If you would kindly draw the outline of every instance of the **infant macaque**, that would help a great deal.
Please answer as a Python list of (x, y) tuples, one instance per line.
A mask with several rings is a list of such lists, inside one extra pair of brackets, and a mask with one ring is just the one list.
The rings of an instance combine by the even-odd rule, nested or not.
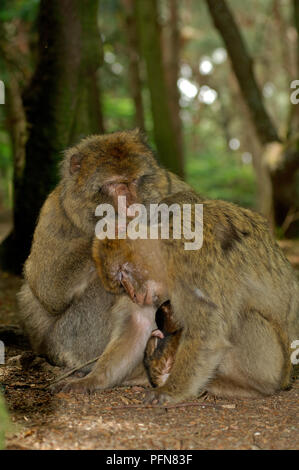
[(173, 314), (170, 302), (166, 301), (158, 310), (156, 316), (156, 320), (158, 328), (152, 332), (152, 335), (147, 344), (144, 357), (144, 365), (146, 369), (150, 383), (154, 387), (162, 386), (168, 378), (174, 362), (181, 335), (182, 329), (178, 327), (173, 318)]
[(174, 320), (171, 304), (167, 299), (161, 305), (161, 301), (166, 294), (165, 277), (162, 279), (165, 269), (158, 264), (158, 252), (159, 242), (150, 240), (108, 239), (101, 240), (95, 239), (93, 245), (93, 256), (99, 276), (105, 288), (109, 291), (118, 294), (125, 290), (130, 298), (139, 305), (154, 304), (158, 309), (156, 315), (156, 321), (158, 328), (152, 332), (147, 344), (144, 357), (144, 365), (150, 382), (153, 387), (162, 386), (168, 378), (173, 365), (182, 330)]

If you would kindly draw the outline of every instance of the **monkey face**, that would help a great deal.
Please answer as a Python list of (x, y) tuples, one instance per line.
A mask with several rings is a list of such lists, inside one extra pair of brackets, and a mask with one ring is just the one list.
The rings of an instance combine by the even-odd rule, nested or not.
[(157, 307), (161, 304), (161, 295), (164, 289), (162, 284), (158, 282), (153, 280), (145, 279), (137, 274), (134, 275), (135, 268), (126, 264), (121, 267), (119, 274), (120, 281), (122, 285), (132, 300), (134, 302), (141, 306), (144, 305), (153, 305)]
[(130, 297), (132, 301), (140, 305), (153, 305), (158, 308), (167, 298), (167, 287), (166, 276), (160, 256), (159, 251), (159, 240), (145, 240), (139, 239), (135, 240), (125, 239), (104, 239), (102, 240), (95, 238), (93, 242), (92, 253), (100, 279), (108, 292), (119, 293), (124, 290)]
[(127, 200), (127, 207), (134, 203), (140, 203), (147, 204), (159, 201), (161, 196), (159, 188), (161, 184), (161, 171), (151, 151), (140, 132), (136, 131), (118, 132), (111, 134), (88, 137), (72, 148), (67, 151), (62, 167), (63, 180), (66, 186), (67, 192), (79, 195), (82, 207), (84, 202), (95, 209), (98, 204), (111, 203), (117, 211), (118, 196), (125, 196)]

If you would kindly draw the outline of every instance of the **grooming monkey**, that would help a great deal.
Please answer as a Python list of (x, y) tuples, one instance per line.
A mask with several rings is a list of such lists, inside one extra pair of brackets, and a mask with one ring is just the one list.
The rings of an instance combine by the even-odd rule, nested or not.
[[(268, 395), (287, 387), (289, 383), (291, 367), (289, 347), (292, 341), (299, 337), (299, 306), (298, 283), (292, 268), (273, 239), (263, 218), (257, 214), (224, 201), (202, 200), (193, 192), (183, 191), (165, 198), (162, 202), (169, 204), (194, 204), (203, 202), (203, 245), (199, 251), (185, 251), (183, 239), (139, 240), (94, 240), (93, 253), (99, 275), (105, 287), (113, 292), (125, 290), (136, 304), (160, 307), (166, 300), (170, 301), (174, 322), (180, 333), (177, 343), (177, 349), (169, 376), (159, 387), (148, 395), (148, 402), (179, 401), (207, 390), (217, 395), (251, 397)], [(149, 372), (152, 358), (151, 352), (147, 357)], [(167, 352), (162, 352), (161, 357), (167, 358)], [(191, 217), (193, 224), (194, 212)]]
[(119, 195), (126, 196), (128, 206), (135, 202), (146, 204), (157, 203), (168, 194), (182, 190), (188, 190), (188, 186), (174, 175), (159, 166), (140, 132), (136, 130), (88, 137), (75, 146), (67, 150), (61, 166), (61, 181), (48, 197), (41, 210), (33, 239), (31, 252), (24, 266), (25, 282), (18, 295), (20, 318), (34, 351), (47, 357), (51, 363), (70, 368), (76, 367), (101, 355), (97, 365), (97, 373), (94, 382), (90, 376), (84, 381), (70, 383), (69, 388), (83, 391), (111, 387), (128, 379), (137, 380), (136, 376), (146, 377), (144, 370), (141, 366), (146, 343), (155, 325), (154, 318), (155, 312), (152, 306), (139, 307), (125, 295), (114, 295), (106, 292), (97, 275), (91, 253), (91, 247), (97, 221), (95, 210), (99, 204), (108, 203), (115, 205)]

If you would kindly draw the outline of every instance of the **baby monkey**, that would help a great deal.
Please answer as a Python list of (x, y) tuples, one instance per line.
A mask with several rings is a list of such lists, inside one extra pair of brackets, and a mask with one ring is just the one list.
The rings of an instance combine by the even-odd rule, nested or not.
[(174, 362), (180, 339), (182, 331), (174, 320), (172, 308), (170, 302), (166, 301), (157, 311), (156, 318), (158, 329), (154, 330), (147, 344), (144, 357), (144, 365), (150, 382), (153, 387), (159, 387), (165, 384), (170, 374)]
[[(152, 290), (160, 286), (149, 279), (151, 275), (156, 279), (160, 270), (159, 278), (161, 273), (157, 258), (157, 252), (151, 248), (157, 249), (157, 241), (139, 240), (99, 240), (95, 238), (93, 245), (93, 255), (99, 276), (106, 290), (118, 294), (126, 291), (133, 301), (141, 305), (155, 303), (158, 308), (156, 315), (157, 328), (152, 333), (147, 344), (144, 356), (144, 364), (150, 383), (153, 387), (162, 386), (168, 378), (173, 365), (182, 330), (174, 319), (171, 304), (167, 299), (161, 306), (157, 305), (158, 298), (152, 298)], [(146, 260), (150, 259), (150, 263), (146, 267)]]

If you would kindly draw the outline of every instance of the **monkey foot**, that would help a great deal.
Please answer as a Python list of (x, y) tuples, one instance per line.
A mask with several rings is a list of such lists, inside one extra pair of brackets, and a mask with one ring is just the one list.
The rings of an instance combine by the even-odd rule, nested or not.
[(143, 402), (145, 403), (143, 404), (153, 404), (164, 405), (168, 403), (173, 403), (176, 401), (171, 396), (165, 393), (162, 393), (157, 390), (158, 391), (153, 391), (147, 392)]
[(72, 380), (65, 380), (57, 383), (50, 386), (50, 391), (53, 393), (57, 393), (61, 392), (68, 393), (80, 393), (91, 394), (96, 390), (100, 388), (96, 382), (93, 377), (85, 377), (80, 379)]

